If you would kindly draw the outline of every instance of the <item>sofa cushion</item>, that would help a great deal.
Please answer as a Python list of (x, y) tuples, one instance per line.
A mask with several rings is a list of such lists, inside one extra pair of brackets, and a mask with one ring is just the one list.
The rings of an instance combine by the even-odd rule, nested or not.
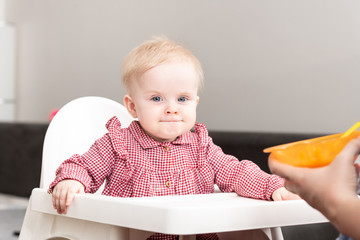
[(33, 124), (11, 123), (0, 123), (0, 192), (20, 196), (29, 197), (32, 189), (39, 186), (40, 180), (42, 149), (44, 139), (48, 124)]

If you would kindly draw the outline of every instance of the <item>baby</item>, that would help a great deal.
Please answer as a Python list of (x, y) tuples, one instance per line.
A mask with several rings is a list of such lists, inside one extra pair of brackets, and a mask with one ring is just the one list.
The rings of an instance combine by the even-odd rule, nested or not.
[[(197, 58), (184, 47), (165, 38), (158, 38), (145, 42), (131, 51), (125, 60), (123, 67), (123, 82), (128, 94), (124, 98), (124, 104), (131, 116), (138, 119), (127, 128), (121, 128), (121, 124), (115, 116), (106, 123), (108, 133), (96, 141), (84, 155), (75, 155), (61, 164), (56, 173), (56, 179), (51, 184), (49, 189), (52, 194), (54, 208), (65, 215), (76, 193), (95, 193), (105, 180), (104, 195), (120, 197), (144, 197), (170, 195), (201, 194), (214, 193), (214, 183), (224, 192), (235, 192), (241, 196), (259, 199), (274, 200), (293, 199), (298, 198), (283, 187), (284, 182), (282, 178), (264, 172), (252, 162), (247, 160), (240, 161), (233, 156), (224, 154), (220, 147), (216, 146), (208, 135), (207, 127), (200, 123), (196, 123), (196, 111), (199, 100), (198, 93), (203, 83), (203, 73), (201, 65)], [(176, 239), (176, 236), (155, 234), (150, 239)], [(216, 239), (216, 234), (201, 236), (205, 239)]]

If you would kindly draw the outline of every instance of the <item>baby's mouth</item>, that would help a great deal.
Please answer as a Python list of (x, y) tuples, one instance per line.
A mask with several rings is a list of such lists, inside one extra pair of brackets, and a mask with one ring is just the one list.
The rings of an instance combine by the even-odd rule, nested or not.
[(169, 119), (167, 120), (160, 120), (160, 122), (166, 122), (164, 123), (169, 122), (167, 123), (176, 122), (180, 122), (183, 120), (173, 119)]

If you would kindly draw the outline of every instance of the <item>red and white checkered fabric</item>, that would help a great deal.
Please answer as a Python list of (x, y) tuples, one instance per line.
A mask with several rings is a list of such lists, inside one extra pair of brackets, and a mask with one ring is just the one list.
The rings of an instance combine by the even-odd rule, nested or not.
[[(56, 172), (56, 179), (50, 184), (50, 191), (60, 181), (64, 179), (74, 179), (80, 181), (85, 187), (85, 191), (93, 193), (106, 181), (103, 195), (122, 197), (135, 197), (213, 193), (215, 182), (222, 192), (235, 192), (241, 196), (270, 200), (273, 192), (284, 185), (284, 181), (280, 177), (266, 173), (251, 161), (245, 160), (240, 161), (233, 156), (224, 154), (220, 147), (216, 146), (208, 135), (207, 127), (200, 123), (195, 123), (195, 132), (188, 132), (178, 137), (174, 142), (158, 142), (146, 134), (141, 127), (138, 121), (134, 121), (128, 128), (122, 128), (118, 119), (114, 116), (106, 125), (109, 132), (95, 142), (84, 155), (75, 155), (62, 163)], [(150, 239), (172, 239), (173, 236), (159, 234)]]

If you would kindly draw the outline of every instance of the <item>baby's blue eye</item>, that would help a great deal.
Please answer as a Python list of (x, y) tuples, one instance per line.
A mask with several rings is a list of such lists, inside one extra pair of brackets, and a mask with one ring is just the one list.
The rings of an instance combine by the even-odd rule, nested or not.
[(152, 97), (152, 99), (151, 100), (155, 102), (160, 102), (161, 100), (161, 98), (157, 96), (156, 97)]
[(179, 100), (177, 101), (181, 102), (185, 102), (187, 100), (186, 97), (181, 97), (177, 99)]

